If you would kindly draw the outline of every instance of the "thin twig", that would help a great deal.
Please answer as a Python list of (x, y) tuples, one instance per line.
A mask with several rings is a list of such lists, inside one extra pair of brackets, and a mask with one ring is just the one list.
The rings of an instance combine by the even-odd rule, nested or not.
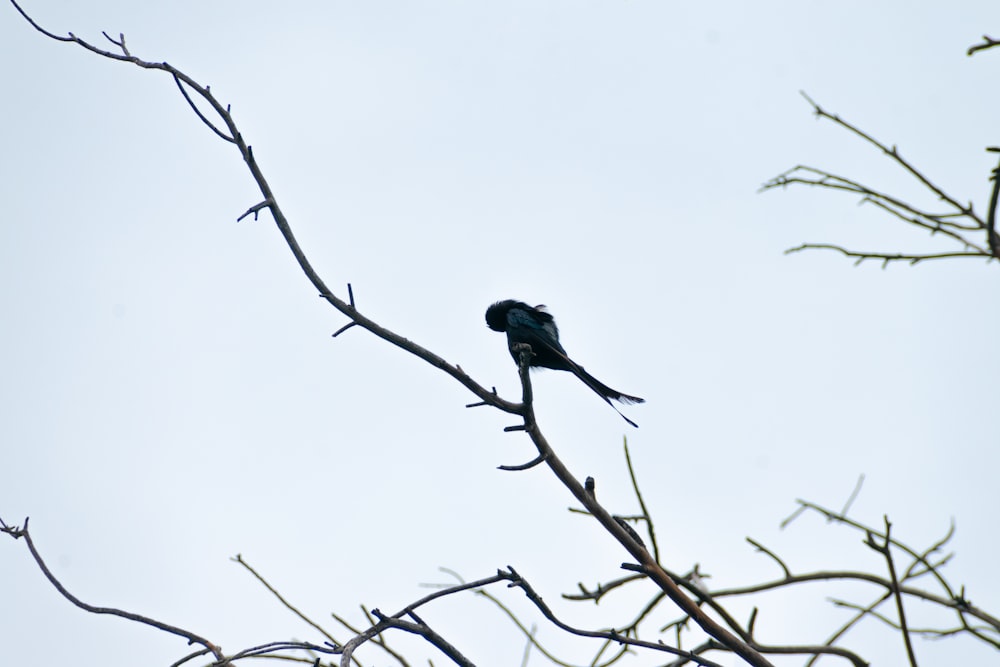
[(579, 629), (569, 625), (558, 618), (539, 595), (534, 590), (529, 583), (508, 566), (508, 570), (513, 577), (510, 582), (523, 591), (528, 598), (541, 612), (548, 620), (561, 629), (571, 634), (584, 637), (610, 639), (633, 646), (642, 647), (685, 657), (707, 667), (722, 667), (718, 664), (686, 651), (681, 650), (665, 644), (645, 641), (629, 637), (613, 630), (609, 631), (592, 631)]
[(840, 513), (843, 516), (847, 516), (849, 509), (857, 498), (862, 488), (865, 478), (864, 473), (860, 474), (855, 486), (845, 503)]
[[(442, 589), (421, 598), (395, 614), (386, 617), (376, 610), (372, 610), (372, 626), (359, 634), (344, 644), (341, 660), (341, 667), (347, 667), (355, 650), (360, 646), (392, 626), (409, 631), (413, 630), (398, 624), (404, 616), (411, 615), (419, 607), (441, 597), (461, 592), (467, 590), (475, 589), (505, 580), (510, 581), (510, 576), (506, 572), (499, 570), (496, 575), (471, 582), (461, 584)], [(442, 646), (436, 643), (438, 635), (426, 627), (425, 638), (442, 651)], [(456, 649), (454, 654), (444, 652), (456, 661), (461, 655)]]
[(805, 243), (786, 250), (785, 255), (809, 249), (828, 249), (837, 251), (848, 257), (857, 258), (855, 265), (859, 265), (866, 260), (881, 260), (884, 268), (890, 263), (897, 261), (907, 262), (912, 265), (929, 260), (962, 257), (971, 257), (990, 258), (989, 254), (978, 252), (949, 252), (925, 254), (882, 253), (867, 251), (853, 251), (834, 244)]
[(629, 451), (627, 436), (623, 436), (623, 447), (628, 471), (637, 500), (639, 504), (653, 551), (653, 557), (658, 563), (660, 559), (660, 554), (658, 544), (656, 538), (654, 524), (638, 484), (636, 475)]
[(750, 537), (745, 537), (746, 541), (752, 545), (758, 551), (768, 556), (777, 563), (784, 573), (785, 580), (792, 577), (791, 571), (789, 569), (782, 559), (778, 557), (775, 553), (765, 547), (761, 544)]
[(973, 216), (972, 208), (964, 206), (945, 192), (900, 155), (895, 145), (890, 147), (884, 144), (852, 124), (842, 119), (836, 114), (829, 113), (808, 96), (804, 91), (800, 91), (801, 96), (812, 106), (817, 117), (826, 118), (876, 147), (891, 159), (903, 168), (940, 199), (953, 207), (963, 215)]
[(394, 628), (403, 630), (407, 632), (421, 636), (461, 667), (475, 667), (474, 663), (463, 655), (459, 650), (437, 633), (421, 620), (413, 623), (394, 616), (384, 616), (375, 608), (373, 613), (386, 628)]
[(316, 630), (336, 647), (339, 643), (327, 630), (311, 619), (293, 605), (278, 591), (255, 569), (243, 559), (241, 554), (237, 554), (232, 560), (242, 566), (249, 572), (271, 593), (289, 610), (307, 624)]
[(868, 533), (867, 545), (884, 556), (889, 571), (891, 588), (896, 604), (900, 628), (909, 661), (911, 667), (918, 667), (907, 625), (900, 583), (897, 577), (893, 558), (891, 552), (891, 524), (886, 515), (884, 519), (885, 530), (883, 543), (879, 544), (872, 533)]

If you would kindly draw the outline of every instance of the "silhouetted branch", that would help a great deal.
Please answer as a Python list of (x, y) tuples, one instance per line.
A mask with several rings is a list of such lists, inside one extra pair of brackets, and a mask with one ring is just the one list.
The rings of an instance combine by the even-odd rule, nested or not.
[[(417, 622), (412, 622), (393, 616), (385, 616), (377, 609), (373, 609), (372, 612), (386, 628), (396, 628), (422, 637), (461, 667), (475, 667), (475, 665), (444, 638), (435, 632), (421, 619), (411, 612), (409, 615)], [(344, 659), (349, 658), (346, 652), (341, 664), (345, 667), (349, 661)]]
[[(576, 667), (575, 664), (562, 660), (540, 643), (537, 638), (501, 600), (484, 590), (479, 590), (475, 593), (490, 601), (505, 614), (524, 636), (529, 643), (551, 662), (561, 667)], [(606, 660), (601, 660), (606, 649), (617, 642), (606, 640), (594, 659), (590, 661), (590, 667), (608, 667), (624, 655), (629, 647), (625, 644), (619, 644), (618, 652)]]
[(6, 524), (0, 517), (0, 531), (10, 536), (16, 540), (23, 539), (32, 557), (43, 574), (62, 596), (79, 608), (91, 613), (112, 615), (152, 627), (157, 629), (186, 639), (189, 644), (199, 644), (212, 653), (220, 662), (224, 658), (221, 649), (207, 639), (187, 630), (138, 614), (108, 607), (98, 607), (84, 602), (70, 593), (51, 571), (36, 548), (28, 528), (29, 519), (25, 518), (23, 528)]
[(890, 577), (890, 589), (896, 602), (897, 611), (899, 620), (899, 625), (911, 667), (918, 667), (908, 629), (900, 585), (891, 551), (891, 524), (886, 515), (884, 519), (885, 531), (880, 545), (872, 533), (868, 533), (866, 543), (872, 549), (882, 554), (885, 559)]
[(792, 577), (791, 572), (783, 560), (770, 550), (766, 548), (758, 542), (747, 536), (746, 541), (756, 548), (756, 550), (768, 556), (777, 563), (783, 572), (786, 580)]
[[(950, 554), (933, 558), (954, 535), (954, 524), (949, 525), (947, 532), (923, 551), (918, 551), (900, 542), (891, 536), (847, 517), (846, 513), (858, 495), (863, 480), (859, 478), (842, 511), (837, 512), (800, 500), (798, 509), (781, 524), (783, 528), (804, 512), (816, 511), (829, 520), (858, 530), (900, 550), (913, 560), (901, 574), (895, 574), (895, 560), (890, 578), (866, 572), (843, 570), (825, 570), (796, 574), (785, 560), (753, 539), (747, 541), (781, 568), (782, 576), (774, 580), (743, 586), (710, 590), (702, 583), (706, 576), (696, 570), (684, 576), (669, 573), (673, 580), (696, 597), (739, 633), (742, 639), (761, 652), (815, 653), (808, 665), (821, 655), (836, 654), (857, 665), (864, 665), (864, 660), (854, 652), (832, 645), (868, 614), (882, 622), (888, 622), (884, 616), (876, 611), (877, 607), (897, 594), (900, 605), (904, 597), (911, 597), (956, 613), (959, 626), (946, 628), (921, 628), (919, 634), (931, 636), (949, 636), (961, 633), (967, 633), (988, 644), (1000, 648), (1000, 621), (969, 602), (964, 591), (956, 595), (939, 571), (951, 558)], [(855, 580), (868, 583), (883, 589), (878, 598), (867, 606), (835, 601), (838, 606), (851, 607), (859, 612), (834, 633), (822, 646), (778, 646), (761, 644), (753, 640), (752, 625), (748, 623), (745, 628), (728, 613), (723, 605), (725, 598), (753, 595), (804, 584)], [(609, 593), (637, 581), (636, 577), (624, 577), (589, 588), (579, 584), (580, 594), (564, 594), (565, 599), (597, 601)], [(931, 575), (942, 588), (944, 596), (903, 582)], [(680, 633), (690, 619), (684, 617), (660, 627), (660, 632), (676, 627), (680, 646)], [(643, 616), (662, 600), (662, 594), (658, 592), (642, 610)], [(717, 645), (709, 642), (692, 651), (697, 653), (717, 649)], [(904, 633), (914, 634), (912, 627), (889, 624)], [(641, 566), (625, 564), (626, 569), (644, 572)], [(626, 627), (638, 634), (638, 623)], [(982, 622), (974, 626), (969, 621), (972, 617)], [(678, 665), (685, 663), (681, 660), (671, 664)]]
[[(476, 382), (458, 366), (452, 365), (431, 351), (382, 326), (359, 312), (351, 302), (344, 301), (332, 292), (314, 269), (301, 248), (273, 192), (253, 154), (252, 147), (247, 144), (238, 129), (229, 107), (221, 105), (208, 86), (203, 86), (181, 71), (165, 62), (150, 62), (131, 55), (122, 55), (99, 48), (70, 33), (66, 36), (60, 36), (44, 29), (27, 15), (15, 0), (10, 0), (18, 12), (40, 33), (55, 40), (74, 43), (102, 57), (135, 65), (144, 69), (164, 71), (173, 77), (187, 101), (197, 115), (217, 136), (235, 145), (248, 168), (263, 197), (262, 202), (250, 208), (239, 219), (266, 208), (270, 210), (276, 225), (304, 274), (324, 299), (354, 323), (382, 339), (408, 352), (450, 375), (486, 403), (506, 412), (521, 415), (521, 405), (503, 399)], [(190, 93), (207, 103), (227, 131), (222, 131), (197, 108)], [(122, 36), (121, 43), (112, 41), (119, 46), (125, 44)]]
[(240, 565), (249, 572), (273, 595), (288, 609), (299, 618), (314, 629), (324, 636), (332, 645), (336, 646), (340, 644), (328, 631), (308, 617), (292, 604), (284, 597), (255, 569), (251, 566), (243, 559), (241, 554), (237, 554), (232, 560)]
[(210, 653), (214, 656), (217, 665), (226, 665), (245, 657), (256, 656), (287, 650), (304, 650), (332, 654), (337, 652), (335, 649), (306, 642), (275, 642), (246, 649), (227, 657), (216, 644), (195, 633), (140, 614), (109, 607), (98, 607), (85, 602), (73, 595), (53, 574), (35, 546), (28, 529), (28, 521), (26, 517), (23, 528), (9, 525), (0, 518), (0, 532), (7, 534), (16, 540), (23, 539), (29, 551), (42, 573), (59, 593), (77, 607), (90, 613), (111, 615), (151, 627), (164, 632), (186, 639), (188, 644), (198, 644), (204, 648), (189, 654), (173, 664), (180, 665), (194, 658)]
[(848, 257), (857, 258), (855, 265), (859, 265), (866, 260), (878, 260), (882, 262), (884, 268), (891, 262), (899, 261), (906, 262), (912, 265), (927, 260), (963, 257), (990, 257), (987, 253), (981, 252), (970, 253), (966, 252), (951, 252), (924, 254), (882, 253), (867, 251), (859, 251), (849, 250), (840, 246), (830, 244), (806, 243), (799, 246), (785, 250), (785, 255), (808, 249), (828, 249), (837, 251)]
[(654, 525), (638, 484), (636, 475), (629, 451), (627, 437), (623, 435), (623, 448), (625, 456), (626, 464), (636, 497), (642, 511), (642, 520), (644, 521), (649, 538), (652, 545), (652, 556), (658, 563), (660, 559), (660, 554), (655, 532)]
[(577, 601), (590, 600), (597, 602), (608, 593), (619, 587), (632, 582), (646, 579), (645, 574), (628, 575), (605, 583), (598, 583), (593, 590), (588, 589), (581, 583), (577, 585), (581, 594), (562, 594), (564, 599)]
[(969, 47), (966, 55), (971, 56), (977, 52), (991, 48), (1000, 45), (1000, 41), (994, 39), (987, 35), (982, 35), (983, 42)]
[(860, 474), (855, 486), (849, 496), (840, 512), (841, 515), (846, 516), (848, 513), (851, 506), (857, 498), (863, 486), (865, 479), (865, 474)]
[(961, 204), (931, 181), (899, 154), (895, 145), (889, 147), (835, 114), (831, 114), (822, 108), (803, 91), (799, 92), (813, 108), (815, 115), (819, 118), (826, 118), (873, 145), (906, 170), (940, 199), (954, 208), (957, 213), (977, 219), (973, 212), (971, 204), (967, 207)]
[[(952, 240), (961, 245), (962, 250), (926, 253), (895, 253), (849, 250), (839, 245), (820, 243), (806, 243), (786, 251), (786, 254), (807, 249), (832, 249), (857, 260), (856, 265), (867, 259), (880, 260), (884, 267), (893, 262), (902, 261), (913, 265), (927, 260), (960, 257), (984, 257), (990, 259), (1000, 257), (997, 251), (1000, 245), (994, 232), (996, 200), (1000, 186), (995, 180), (988, 219), (984, 220), (975, 212), (972, 204), (963, 204), (939, 186), (900, 154), (896, 147), (884, 144), (856, 126), (822, 108), (806, 94), (802, 93), (817, 117), (826, 119), (875, 147), (906, 172), (937, 199), (945, 203), (949, 210), (944, 213), (933, 213), (919, 208), (902, 199), (863, 184), (854, 180), (812, 167), (800, 165), (780, 174), (764, 184), (759, 191), (783, 188), (792, 185), (804, 185), (860, 195), (862, 203), (871, 203), (906, 223)], [(977, 232), (985, 232), (986, 244), (976, 243), (968, 235)]]
[[(356, 636), (344, 644), (341, 656), (341, 666), (345, 667), (349, 664), (355, 650), (367, 641), (374, 641), (386, 630), (392, 628), (400, 629), (423, 637), (459, 665), (473, 664), (453, 646), (434, 631), (416, 615), (416, 609), (436, 599), (469, 590), (476, 590), (501, 581), (513, 582), (521, 578), (508, 567), (508, 571), (498, 570), (496, 575), (443, 588), (419, 599), (393, 615), (386, 615), (376, 609), (372, 610), (372, 626), (364, 631), (357, 632)], [(353, 631), (357, 630), (339, 617), (335, 616), (339, 622)], [(414, 622), (406, 621), (404, 617), (410, 617)], [(388, 651), (384, 644), (379, 645)]]
[[(996, 222), (998, 203), (1000, 200), (1000, 164), (992, 170), (990, 178), (992, 185), (986, 225), (988, 243), (991, 254), (995, 257), (1000, 257), (1000, 237), (996, 231)], [(987, 149), (990, 152), (1000, 152), (1000, 149), (992, 147)]]

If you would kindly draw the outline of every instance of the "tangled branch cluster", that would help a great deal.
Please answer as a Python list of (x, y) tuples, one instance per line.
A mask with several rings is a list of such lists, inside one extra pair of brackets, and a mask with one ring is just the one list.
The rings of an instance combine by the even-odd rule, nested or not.
[[(832, 249), (856, 260), (856, 265), (866, 260), (882, 261), (883, 268), (892, 262), (903, 261), (914, 265), (925, 260), (965, 257), (1000, 258), (1000, 236), (996, 231), (996, 219), (1000, 186), (998, 175), (1000, 164), (992, 171), (990, 179), (992, 183), (988, 212), (985, 218), (976, 212), (972, 203), (964, 204), (935, 183), (900, 154), (896, 146), (888, 146), (837, 115), (827, 111), (802, 92), (818, 118), (829, 120), (875, 147), (906, 172), (945, 206), (945, 211), (940, 213), (926, 210), (898, 197), (869, 186), (853, 179), (806, 165), (798, 165), (776, 176), (761, 187), (761, 192), (793, 185), (803, 185), (859, 195), (861, 203), (873, 204), (897, 219), (944, 239), (960, 249), (929, 253), (897, 253), (851, 250), (839, 245), (823, 243), (807, 243), (788, 249), (787, 254), (809, 249)], [(1000, 153), (1000, 148), (988, 147), (987, 152)]]

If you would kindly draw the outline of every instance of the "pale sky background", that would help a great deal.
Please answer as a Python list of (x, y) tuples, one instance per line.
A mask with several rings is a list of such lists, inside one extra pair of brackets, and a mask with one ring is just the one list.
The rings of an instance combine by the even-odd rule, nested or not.
[[(897, 537), (924, 549), (957, 521), (947, 578), (978, 606), (1000, 614), (997, 397), (1000, 265), (973, 260), (858, 268), (835, 253), (781, 254), (806, 240), (877, 250), (926, 250), (935, 242), (847, 196), (802, 190), (756, 194), (761, 183), (799, 162), (819, 166), (928, 203), (928, 198), (883, 156), (830, 123), (815, 121), (799, 90), (900, 150), (951, 193), (985, 212), (996, 143), (1000, 50), (965, 56), (984, 32), (1000, 37), (1000, 3), (932, 2), (306, 2), (25, 1), (25, 9), (50, 30), (89, 38), (124, 32), (134, 55), (175, 64), (228, 102), (314, 266), (341, 296), (351, 281), (361, 311), (517, 399), (517, 378), (502, 337), (485, 328), (483, 310), (502, 297), (549, 304), (568, 352), (604, 382), (649, 401), (625, 410), (641, 427), (634, 431), (568, 373), (535, 374), (536, 407), (542, 429), (576, 475), (597, 477), (599, 496), (613, 512), (636, 512), (620, 447), (626, 433), (669, 568), (685, 573), (698, 562), (716, 587), (754, 583), (780, 574), (743, 540), (750, 535), (787, 558), (793, 569), (885, 568), (858, 535), (809, 516), (780, 531), (797, 497), (840, 508), (861, 473), (868, 477), (852, 515), (876, 526), (889, 514)], [(260, 197), (236, 150), (213, 136), (192, 114), (168, 76), (105, 60), (36, 33), (9, 6), (0, 9), (4, 223), (0, 227), (0, 462), (0, 518), (18, 524), (28, 515), (36, 544), (67, 588), (90, 603), (123, 608), (191, 629), (232, 651), (281, 638), (322, 641), (228, 558), (239, 552), (300, 608), (344, 638), (329, 611), (362, 623), (358, 604), (393, 612), (426, 593), (420, 583), (449, 581), (440, 565), (479, 579), (510, 563), (570, 622), (589, 627), (623, 624), (653, 590), (641, 585), (598, 607), (562, 602), (559, 594), (618, 576), (626, 554), (592, 522), (565, 510), (575, 502), (544, 468), (517, 474), (495, 470), (534, 456), (526, 436), (501, 432), (513, 420), (490, 409), (464, 409), (475, 398), (450, 378), (358, 329), (329, 338), (346, 320), (316, 297), (269, 219), (235, 222)], [(21, 542), (0, 539), (2, 665), (167, 665), (189, 652), (183, 641), (128, 622), (75, 610), (44, 580)], [(772, 643), (820, 643), (846, 616), (827, 596), (865, 603), (880, 593), (865, 586), (818, 586), (759, 598), (758, 636)], [(506, 619), (482, 599), (466, 594), (426, 608), (423, 617), (480, 665), (518, 665), (524, 642)], [(921, 665), (997, 664), (997, 651), (960, 639), (916, 644)], [(587, 663), (597, 644), (564, 638), (510, 590), (494, 589), (566, 659)], [(844, 642), (877, 665), (902, 664), (901, 641), (870, 621)], [(445, 658), (397, 633), (388, 639), (420, 664)], [(371, 647), (357, 654), (367, 666), (389, 662)], [(665, 605), (646, 633), (677, 616)]]

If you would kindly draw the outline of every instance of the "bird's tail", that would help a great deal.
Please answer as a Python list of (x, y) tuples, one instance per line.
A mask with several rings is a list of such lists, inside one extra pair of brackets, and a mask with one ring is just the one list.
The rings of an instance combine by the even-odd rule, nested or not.
[(644, 403), (645, 399), (638, 397), (625, 394), (609, 387), (601, 382), (591, 375), (582, 367), (577, 366), (580, 379), (582, 380), (596, 392), (605, 397), (619, 402), (628, 405)]
[(572, 367), (573, 372), (588, 386), (599, 395), (629, 424), (637, 428), (637, 424), (627, 417), (609, 400), (612, 399), (624, 404), (636, 404), (645, 402), (643, 398), (628, 395), (607, 386), (588, 373), (583, 367), (573, 364)]

